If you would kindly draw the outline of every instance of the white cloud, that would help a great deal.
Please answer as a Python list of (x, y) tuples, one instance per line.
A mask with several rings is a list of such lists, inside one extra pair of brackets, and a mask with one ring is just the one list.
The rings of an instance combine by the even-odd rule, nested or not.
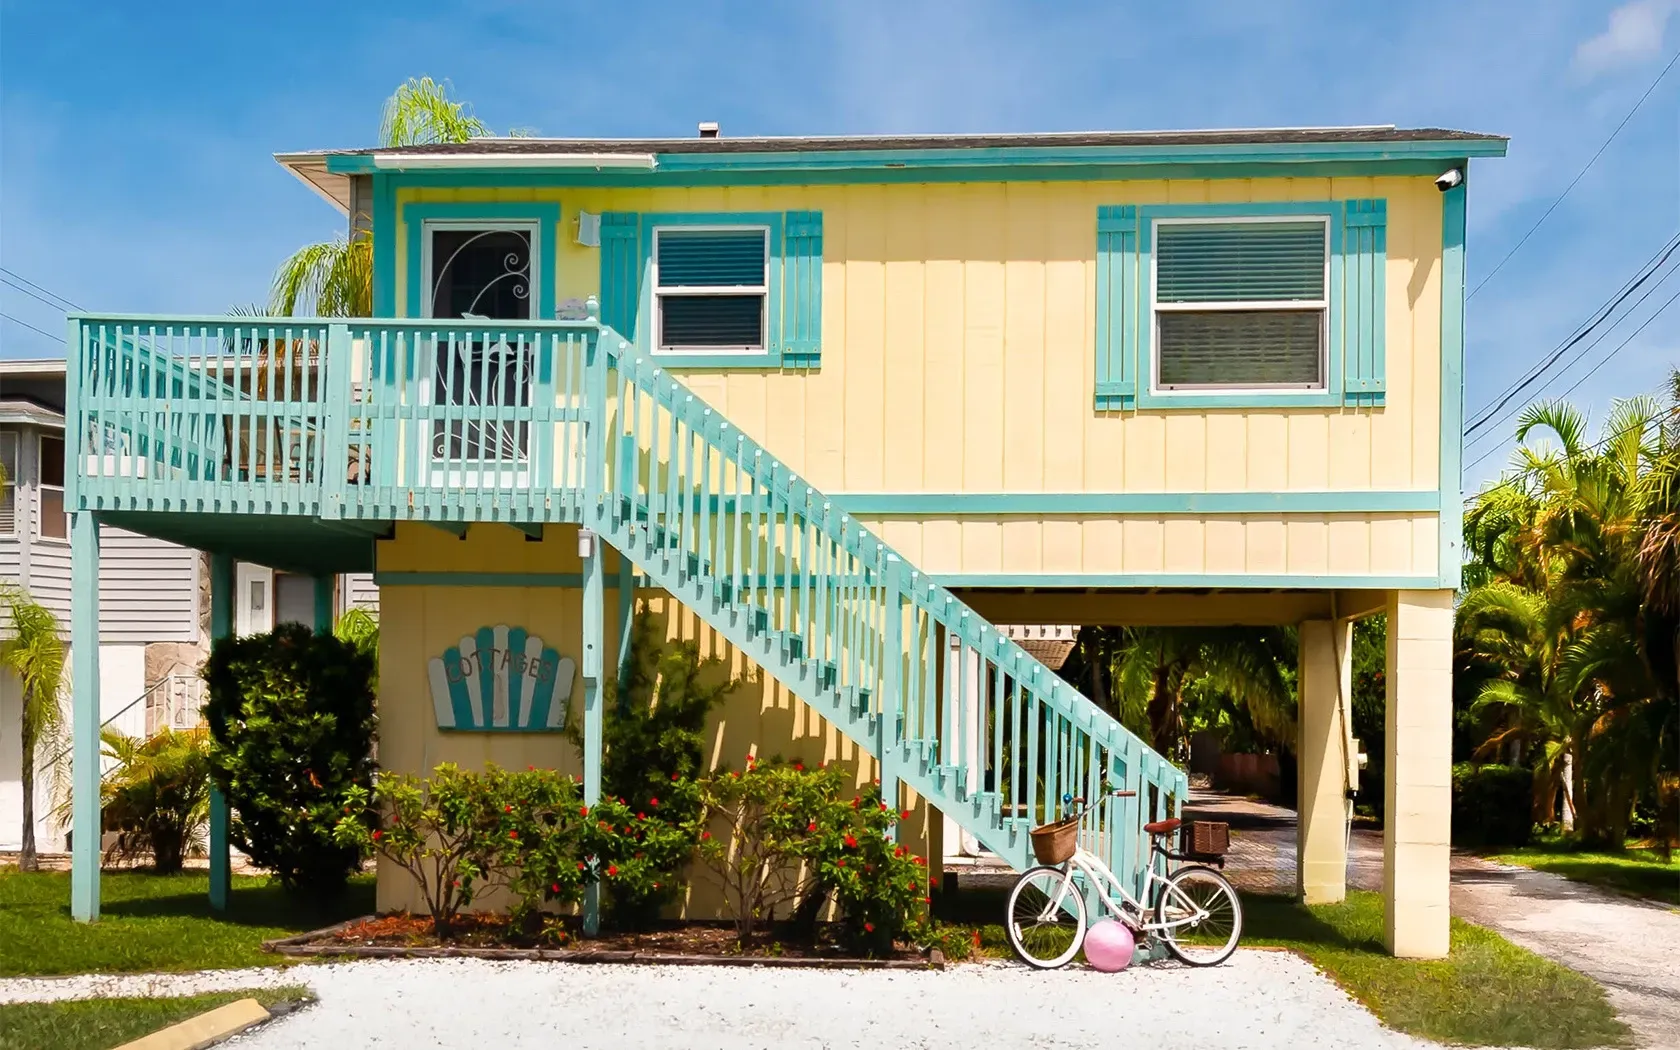
[(1680, 0), (1631, 0), (1611, 11), (1606, 30), (1581, 43), (1575, 53), (1575, 67), (1590, 77), (1653, 58), (1662, 52), (1664, 35), (1670, 17), (1680, 10)]

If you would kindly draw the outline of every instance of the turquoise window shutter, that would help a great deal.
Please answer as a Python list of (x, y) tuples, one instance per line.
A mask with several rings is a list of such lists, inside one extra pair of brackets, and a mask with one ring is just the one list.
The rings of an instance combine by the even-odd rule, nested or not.
[(779, 347), (784, 367), (815, 368), (820, 366), (822, 308), (822, 213), (814, 211), (789, 211), (784, 217), (781, 293), (782, 303)]
[(635, 213), (608, 212), (601, 216), (600, 231), (600, 301), (602, 322), (629, 340), (635, 341), (637, 316), (640, 304), (643, 263), (640, 254), (639, 214)]
[(1137, 206), (1102, 206), (1098, 207), (1096, 301), (1096, 409), (1101, 410), (1135, 409), (1137, 396), (1138, 354), (1145, 341), (1141, 336), (1142, 308), (1140, 289), (1141, 270)]
[(1381, 405), (1386, 391), (1385, 332), (1386, 201), (1381, 198), (1343, 201), (1340, 244), (1333, 261), (1333, 287), (1339, 269), (1340, 303), (1332, 302), (1332, 355), (1336, 353), (1339, 338), (1343, 378), (1343, 401), (1351, 405)]

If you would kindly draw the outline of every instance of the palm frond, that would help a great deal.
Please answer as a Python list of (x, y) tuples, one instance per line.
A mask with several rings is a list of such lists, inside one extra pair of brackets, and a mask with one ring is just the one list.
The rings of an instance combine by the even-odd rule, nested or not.
[(379, 138), (384, 146), (402, 146), (447, 143), (462, 143), (491, 134), (490, 128), (471, 114), (469, 105), (451, 98), (452, 85), (447, 81), (436, 81), (429, 76), (410, 79), (398, 87), (384, 105)]

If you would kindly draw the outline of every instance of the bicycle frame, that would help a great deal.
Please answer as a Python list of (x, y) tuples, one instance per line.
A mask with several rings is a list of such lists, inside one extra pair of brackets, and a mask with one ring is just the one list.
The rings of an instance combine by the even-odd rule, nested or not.
[[(1079, 892), (1074, 886), (1074, 871), (1083, 874), (1097, 898), (1109, 913), (1119, 916), (1135, 929), (1144, 932), (1155, 932), (1198, 923), (1210, 914), (1204, 909), (1176, 893), (1182, 917), (1159, 923), (1147, 921), (1144, 904), (1133, 898), (1122, 882), (1102, 860), (1081, 846), (1064, 865), (1062, 886), (1043, 914), (1046, 918), (1062, 908), (1068, 892)], [(1160, 892), (1170, 892), (1169, 879), (1158, 872), (1153, 863), (1146, 869), (1145, 897), (1152, 900), (1156, 897), (1156, 884), (1160, 885)], [(1110, 892), (1118, 893), (1118, 901)]]

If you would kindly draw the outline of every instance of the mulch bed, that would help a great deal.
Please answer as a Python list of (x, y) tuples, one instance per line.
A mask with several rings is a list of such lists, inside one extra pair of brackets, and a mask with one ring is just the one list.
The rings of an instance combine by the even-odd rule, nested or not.
[(731, 965), (824, 968), (907, 969), (944, 969), (945, 959), (937, 950), (925, 954), (902, 947), (890, 958), (871, 959), (848, 956), (819, 937), (815, 945), (796, 937), (777, 938), (788, 931), (773, 929), (743, 949), (732, 926), (693, 922), (669, 923), (651, 931), (635, 933), (605, 933), (585, 939), (574, 922), (552, 931), (540, 941), (515, 928), (504, 915), (461, 915), (446, 939), (438, 936), (429, 917), (395, 913), (361, 918), (303, 934), (264, 942), (264, 950), (293, 957), (389, 958), (460, 957), (519, 960), (686, 965)]

